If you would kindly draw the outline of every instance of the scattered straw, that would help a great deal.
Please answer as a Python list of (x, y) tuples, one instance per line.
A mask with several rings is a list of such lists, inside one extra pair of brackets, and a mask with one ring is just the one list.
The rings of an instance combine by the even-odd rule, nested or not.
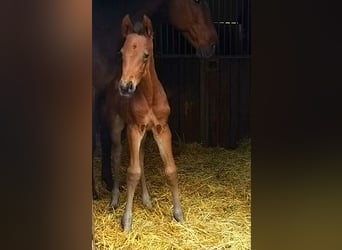
[[(147, 183), (153, 202), (153, 209), (149, 210), (142, 205), (140, 185), (138, 186), (134, 200), (133, 215), (133, 224), (131, 232), (127, 233), (122, 232), (120, 225), (121, 217), (124, 211), (126, 195), (125, 184), (123, 180), (119, 208), (115, 210), (109, 208), (110, 193), (102, 187), (100, 177), (100, 157), (95, 158), (94, 165), (96, 182), (101, 199), (93, 202), (94, 229), (95, 249), (189, 249), (224, 249), (241, 250), (251, 249), (250, 233), (251, 221), (250, 205), (251, 201), (250, 169), (251, 165), (250, 156), (250, 141), (245, 141), (235, 150), (228, 150), (220, 148), (205, 148), (197, 144), (187, 144), (175, 145), (174, 149), (176, 162), (178, 169), (181, 201), (186, 221), (182, 224), (176, 222), (172, 217), (172, 207), (171, 194), (165, 181), (161, 160), (155, 143), (148, 137), (145, 148), (145, 171)], [(124, 177), (128, 161), (127, 143), (124, 143), (121, 173)]]

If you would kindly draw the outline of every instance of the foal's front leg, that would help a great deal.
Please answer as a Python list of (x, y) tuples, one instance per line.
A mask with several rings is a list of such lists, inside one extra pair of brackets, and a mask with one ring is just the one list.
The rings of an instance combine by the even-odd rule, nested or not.
[(173, 215), (176, 221), (180, 222), (184, 221), (182, 208), (181, 207), (179, 196), (178, 183), (177, 168), (175, 164), (172, 151), (171, 132), (167, 123), (163, 125), (158, 124), (155, 128), (152, 129), (154, 137), (157, 143), (160, 153), (162, 159), (165, 166), (165, 173), (169, 184), (171, 189), (173, 200)]
[(122, 226), (124, 231), (128, 231), (131, 229), (132, 221), (132, 213), (133, 199), (136, 187), (140, 179), (141, 175), (141, 170), (139, 157), (139, 153), (142, 139), (145, 133), (145, 130), (141, 131), (137, 125), (128, 125), (127, 130), (127, 136), (129, 144), (130, 154), (130, 164), (127, 170), (127, 201), (125, 210), (124, 214), (122, 218)]

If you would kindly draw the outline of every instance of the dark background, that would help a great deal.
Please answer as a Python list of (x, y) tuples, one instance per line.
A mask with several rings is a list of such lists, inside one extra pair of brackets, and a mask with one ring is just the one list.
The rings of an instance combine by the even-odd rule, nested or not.
[[(25, 4), (12, 1), (1, 3), (1, 88), (1, 181), (2, 249), (91, 249), (91, 34), (91, 2), (63, 1), (56, 3), (33, 1)], [(341, 42), (339, 35), (339, 8), (329, 1), (314, 3), (310, 1), (264, 1), (252, 2), (251, 111), (252, 164), (252, 250), (283, 249), (341, 249), (341, 165), (341, 78), (340, 74)]]

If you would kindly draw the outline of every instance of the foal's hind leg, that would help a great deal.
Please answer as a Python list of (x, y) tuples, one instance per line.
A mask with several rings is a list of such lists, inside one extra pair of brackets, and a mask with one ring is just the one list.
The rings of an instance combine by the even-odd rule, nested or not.
[(141, 176), (142, 194), (142, 201), (145, 206), (150, 209), (152, 209), (152, 204), (150, 196), (147, 188), (145, 176), (144, 171), (144, 144), (146, 136), (146, 133), (142, 140), (140, 148), (140, 153), (139, 157), (141, 170)]
[(124, 214), (122, 218), (122, 226), (124, 231), (128, 231), (131, 229), (132, 221), (132, 213), (133, 199), (136, 187), (138, 183), (141, 176), (141, 169), (139, 157), (140, 151), (141, 142), (143, 137), (145, 133), (145, 130), (141, 131), (138, 126), (134, 125), (129, 125), (127, 129), (127, 136), (129, 144), (130, 154), (130, 162), (129, 166), (127, 170), (127, 201), (125, 210)]
[(103, 120), (102, 122), (100, 132), (100, 138), (102, 153), (102, 161), (101, 159), (102, 164), (102, 168), (101, 173), (102, 179), (104, 182), (108, 191), (112, 190), (113, 186), (113, 180), (111, 164), (111, 143), (110, 130)]
[(179, 196), (178, 183), (177, 168), (175, 164), (172, 151), (171, 136), (171, 132), (168, 125), (166, 124), (163, 126), (159, 124), (154, 128), (152, 129), (154, 137), (158, 145), (159, 151), (165, 166), (165, 173), (169, 184), (171, 189), (173, 200), (173, 216), (178, 222), (182, 222), (184, 220), (183, 216), (183, 212), (181, 206)]
[(119, 193), (120, 177), (119, 173), (121, 161), (121, 154), (122, 150), (121, 139), (121, 134), (124, 127), (124, 123), (121, 118), (117, 115), (116, 115), (112, 121), (111, 131), (112, 147), (111, 159), (114, 172), (114, 182), (112, 192), (111, 203), (110, 205), (115, 209), (118, 205)]
[(101, 169), (101, 174), (102, 180), (105, 184), (106, 188), (109, 192), (113, 187), (113, 180), (111, 164), (111, 140), (110, 129), (108, 125), (107, 119), (104, 108), (105, 108), (106, 95), (105, 91), (98, 94), (96, 101), (95, 111), (97, 114), (98, 118), (100, 139), (102, 156), (101, 157), (102, 168)]

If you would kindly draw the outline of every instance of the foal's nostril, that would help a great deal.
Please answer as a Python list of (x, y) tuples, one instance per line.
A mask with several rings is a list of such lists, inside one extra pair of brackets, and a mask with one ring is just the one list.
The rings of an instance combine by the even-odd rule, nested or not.
[(134, 90), (134, 86), (132, 82), (129, 82), (128, 87), (128, 92), (132, 93)]
[(126, 90), (126, 86), (122, 84), (120, 84), (119, 87), (121, 92), (124, 92)]

